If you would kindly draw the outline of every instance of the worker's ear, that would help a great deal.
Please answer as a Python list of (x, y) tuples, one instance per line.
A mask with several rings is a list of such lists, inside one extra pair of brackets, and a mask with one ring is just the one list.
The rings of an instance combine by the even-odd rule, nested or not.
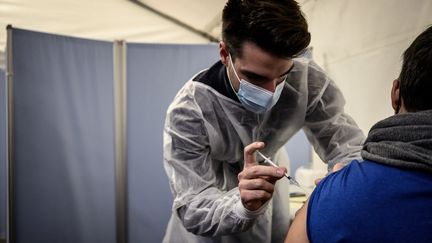
[(395, 79), (393, 82), (393, 85), (391, 91), (391, 100), (392, 106), (395, 112), (395, 114), (399, 113), (399, 111), (401, 107), (401, 103), (400, 88), (400, 83), (399, 79)]
[(228, 65), (228, 61), (229, 55), (228, 48), (224, 41), (220, 41), (219, 44), (219, 50), (220, 58), (222, 63), (227, 66)]

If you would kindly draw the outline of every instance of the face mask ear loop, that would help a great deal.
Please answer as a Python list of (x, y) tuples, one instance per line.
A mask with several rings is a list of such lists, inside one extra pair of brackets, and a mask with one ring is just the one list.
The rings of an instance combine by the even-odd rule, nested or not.
[[(229, 71), (227, 66), (227, 74), (230, 85), (234, 93), (237, 95), (237, 92), (233, 86), (230, 75), (229, 76)], [(237, 78), (239, 80), (234, 68), (233, 62), (232, 61), (231, 54), (229, 54), (229, 62), (231, 63), (231, 67), (232, 67)]]
[(229, 54), (229, 58), (230, 60), (231, 66), (233, 69), (235, 75), (239, 82), (240, 82), (240, 79), (235, 69), (234, 64), (232, 59), (231, 54)]

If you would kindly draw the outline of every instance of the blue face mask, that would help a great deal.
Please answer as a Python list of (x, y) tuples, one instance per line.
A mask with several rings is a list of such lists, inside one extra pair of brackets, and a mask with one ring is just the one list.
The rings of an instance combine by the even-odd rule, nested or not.
[(248, 110), (257, 113), (262, 113), (267, 111), (273, 107), (277, 102), (282, 92), (284, 86), (285, 80), (276, 86), (274, 93), (265, 89), (255, 85), (243, 79), (240, 80), (238, 75), (235, 69), (230, 55), (229, 54), (230, 61), (236, 77), (240, 81), (240, 86), (238, 92), (236, 93), (238, 98), (244, 107)]

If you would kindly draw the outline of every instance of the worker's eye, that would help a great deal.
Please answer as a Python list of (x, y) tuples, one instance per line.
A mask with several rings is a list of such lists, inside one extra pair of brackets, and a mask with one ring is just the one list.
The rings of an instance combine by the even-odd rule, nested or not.
[(254, 75), (245, 75), (247, 80), (252, 83), (258, 84), (263, 83), (267, 81), (267, 79), (263, 77)]

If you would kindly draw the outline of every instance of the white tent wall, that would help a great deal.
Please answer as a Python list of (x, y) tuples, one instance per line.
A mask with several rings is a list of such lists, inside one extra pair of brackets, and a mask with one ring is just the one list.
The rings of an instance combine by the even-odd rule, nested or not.
[[(81, 1), (59, 0), (38, 0), (34, 1), (18, 0), (0, 0), (0, 28), (4, 30), (9, 23), (15, 27), (85, 38), (107, 40), (124, 39), (130, 42), (184, 43), (204, 43), (209, 41), (205, 38), (200, 36), (170, 21), (165, 19), (150, 11), (142, 8), (130, 1), (124, 0), (103, 0)], [(0, 49), (3, 49), (5, 44), (5, 31), (2, 31), (0, 41)], [(165, 0), (165, 5), (169, 2)]]
[[(346, 109), (355, 119), (366, 133), (372, 124), (379, 119), (392, 113), (386, 98), (391, 81), (398, 74), (401, 52), (425, 26), (432, 23), (432, 2), (428, 0), (366, 0), (362, 1), (350, 0), (298, 0), (307, 17), (312, 35), (312, 45), (314, 49), (314, 56), (318, 63), (322, 65), (336, 81), (346, 96), (347, 102)], [(94, 0), (90, 1), (46, 0), (27, 1), (23, 0), (0, 0), (0, 50), (4, 49), (6, 38), (5, 26), (9, 24), (21, 28), (87, 38), (107, 40), (123, 39), (129, 42), (152, 43), (206, 43), (210, 41), (146, 9), (129, 0)], [(220, 26), (216, 23), (226, 0), (208, 0), (204, 1), (190, 0), (142, 0), (138, 1), (196, 28), (220, 38)], [(0, 56), (0, 67), (4, 66), (4, 62)], [(365, 100), (362, 96), (367, 93), (369, 98)]]
[[(314, 49), (314, 58), (328, 73), (336, 82), (342, 91), (346, 99), (346, 111), (351, 115), (366, 135), (374, 123), (393, 114), (390, 102), (390, 91), (392, 82), (399, 74), (403, 52), (420, 32), (432, 24), (432, 0), (366, 0), (362, 1), (354, 0), (307, 0), (302, 2), (302, 7), (307, 17), (312, 37), (311, 45)], [(314, 163), (313, 167), (322, 169), (324, 165), (315, 154), (313, 158)]]

